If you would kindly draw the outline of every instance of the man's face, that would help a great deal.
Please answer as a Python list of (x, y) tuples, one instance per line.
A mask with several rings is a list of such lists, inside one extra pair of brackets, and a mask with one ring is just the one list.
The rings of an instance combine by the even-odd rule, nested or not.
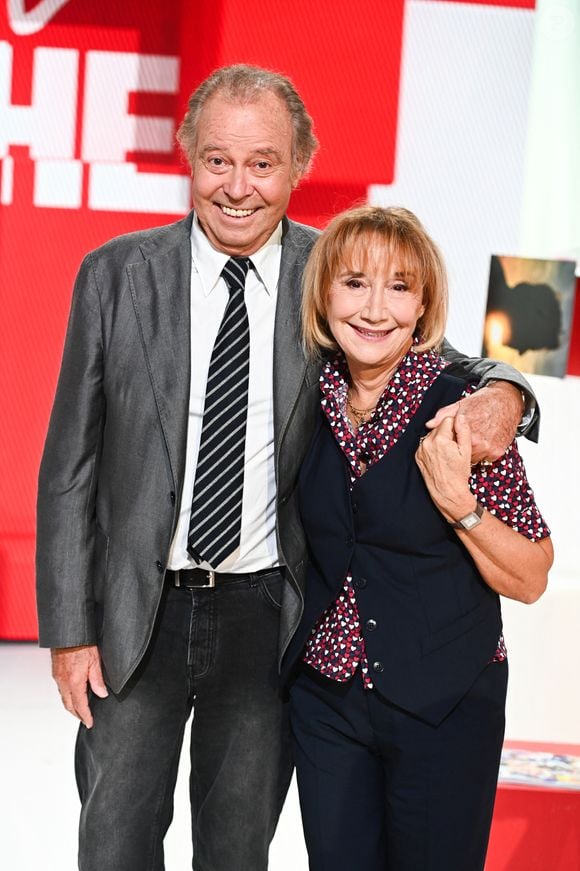
[(257, 101), (244, 104), (230, 102), (219, 94), (211, 98), (202, 111), (199, 121), (197, 142), (193, 160), (192, 191), (194, 206), (201, 226), (213, 246), (219, 250), (234, 256), (251, 255), (265, 243), (286, 211), (292, 189), (297, 182), (292, 169), (292, 126), (289, 113), (281, 99), (271, 92), (265, 92)]

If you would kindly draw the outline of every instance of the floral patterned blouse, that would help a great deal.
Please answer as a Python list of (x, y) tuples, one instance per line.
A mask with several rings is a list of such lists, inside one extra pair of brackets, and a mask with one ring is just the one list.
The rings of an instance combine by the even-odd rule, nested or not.
[[(347, 417), (348, 368), (342, 355), (324, 365), (320, 378), (321, 404), (335, 438), (349, 464), (351, 484), (362, 474), (361, 457), (368, 468), (382, 459), (403, 434), (420, 405), (427, 390), (448, 364), (443, 358), (431, 351), (417, 353), (412, 348), (400, 363), (379, 400), (372, 418), (355, 430)], [(320, 616), (305, 645), (303, 661), (324, 675), (340, 682), (348, 681), (360, 666), (364, 687), (373, 689), (367, 660), (351, 573), (348, 572), (337, 600)], [(550, 532), (537, 507), (533, 493), (528, 483), (523, 463), (514, 440), (502, 457), (489, 466), (473, 466), (469, 481), (471, 491), (489, 512), (532, 541), (549, 536)], [(507, 652), (502, 634), (491, 662), (501, 662), (507, 657)], [(477, 385), (469, 384), (464, 391), (464, 396), (474, 391)]]

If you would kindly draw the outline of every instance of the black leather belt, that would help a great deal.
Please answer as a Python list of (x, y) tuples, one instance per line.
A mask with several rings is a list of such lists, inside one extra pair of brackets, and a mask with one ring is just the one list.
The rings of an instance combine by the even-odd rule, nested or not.
[(274, 567), (251, 573), (223, 573), (196, 568), (175, 571), (167, 570), (165, 574), (165, 580), (171, 586), (188, 589), (212, 588), (237, 581), (247, 580), (251, 581), (260, 577), (281, 572), (281, 567)]

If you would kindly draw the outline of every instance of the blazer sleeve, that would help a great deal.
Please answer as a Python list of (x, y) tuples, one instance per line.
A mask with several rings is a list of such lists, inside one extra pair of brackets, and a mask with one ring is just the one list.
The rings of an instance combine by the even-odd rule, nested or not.
[(455, 349), (445, 338), (440, 352), (447, 361), (460, 367), (464, 373), (479, 381), (479, 386), (483, 387), (491, 381), (508, 381), (521, 390), (525, 397), (526, 405), (523, 417), (517, 435), (524, 435), (532, 441), (537, 442), (539, 437), (540, 411), (535, 394), (530, 385), (520, 372), (507, 364), (486, 358), (468, 357)]
[(95, 497), (106, 408), (103, 384), (103, 348), (100, 298), (89, 254), (81, 266), (75, 284), (60, 373), (40, 469), (37, 510), (37, 546), (36, 557), (37, 601), (40, 646), (67, 647), (96, 643), (92, 581), (92, 569), (95, 538)]

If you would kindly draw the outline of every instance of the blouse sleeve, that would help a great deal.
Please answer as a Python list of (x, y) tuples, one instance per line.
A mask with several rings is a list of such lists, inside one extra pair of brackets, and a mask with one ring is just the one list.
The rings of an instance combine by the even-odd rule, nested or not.
[[(514, 440), (502, 457), (489, 466), (476, 465), (472, 470), (469, 481), (470, 489), (480, 503), (492, 514), (516, 531), (534, 541), (550, 536), (550, 531), (537, 506), (533, 491), (528, 481), (524, 464), (515, 440)], [(473, 391), (469, 388), (465, 391), (466, 395)]]
[(482, 505), (492, 514), (518, 532), (535, 541), (550, 536), (550, 531), (537, 506), (532, 489), (528, 482), (522, 458), (514, 441), (503, 456), (491, 466), (484, 467), (478, 464), (473, 470), (470, 479), (470, 489)]
[[(515, 439), (503, 456), (489, 466), (478, 465), (473, 467), (469, 480), (469, 488), (478, 501), (494, 516), (532, 541), (537, 541), (550, 535), (550, 531), (536, 504), (534, 493), (528, 481), (526, 470)], [(469, 384), (462, 395), (467, 396), (475, 390), (476, 385)]]

